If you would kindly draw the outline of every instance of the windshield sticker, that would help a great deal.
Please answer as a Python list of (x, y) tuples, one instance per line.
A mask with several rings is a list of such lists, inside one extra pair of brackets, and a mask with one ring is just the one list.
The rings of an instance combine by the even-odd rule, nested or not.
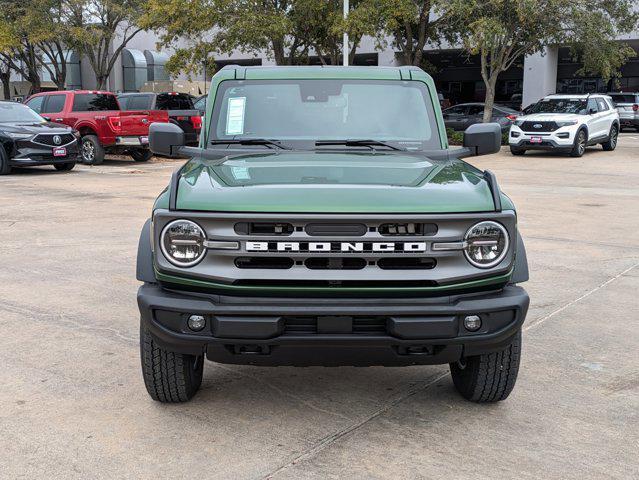
[(226, 135), (241, 135), (244, 131), (244, 120), (246, 97), (237, 97), (233, 98), (229, 98), (228, 101), (227, 119), (226, 126)]
[(236, 166), (230, 168), (233, 176), (236, 180), (250, 180), (249, 168), (245, 167), (234, 167)]

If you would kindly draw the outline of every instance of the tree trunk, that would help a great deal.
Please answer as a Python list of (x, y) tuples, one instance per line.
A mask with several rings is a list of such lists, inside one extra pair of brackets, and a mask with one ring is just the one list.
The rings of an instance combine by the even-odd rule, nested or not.
[(276, 65), (284, 65), (287, 63), (285, 54), (284, 49), (284, 43), (278, 39), (273, 39), (271, 42), (273, 55), (276, 63)]
[(484, 108), (483, 123), (487, 123), (491, 121), (492, 117), (492, 112), (494, 104), (495, 96), (496, 85), (498, 74), (498, 72), (494, 72), (488, 79), (488, 82), (485, 82), (486, 86), (485, 106)]
[(11, 98), (10, 85), (10, 72), (6, 74), (3, 72), (1, 75), (1, 80), (3, 88), (4, 96), (4, 100), (10, 100)]
[(97, 74), (99, 75), (96, 75), (96, 89), (99, 90), (106, 90), (106, 83), (108, 75), (101, 74)]

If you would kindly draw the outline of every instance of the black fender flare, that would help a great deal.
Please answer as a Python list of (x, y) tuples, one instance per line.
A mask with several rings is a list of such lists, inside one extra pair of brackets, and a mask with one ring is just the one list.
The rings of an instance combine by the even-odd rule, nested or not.
[(153, 261), (153, 254), (151, 248), (151, 220), (148, 218), (141, 230), (138, 246), (136, 270), (136, 277), (138, 281), (149, 283), (157, 283), (154, 270)]
[(510, 282), (514, 284), (524, 282), (529, 280), (529, 271), (525, 246), (522, 238), (519, 232), (517, 232), (517, 243), (515, 253), (515, 264), (512, 276)]

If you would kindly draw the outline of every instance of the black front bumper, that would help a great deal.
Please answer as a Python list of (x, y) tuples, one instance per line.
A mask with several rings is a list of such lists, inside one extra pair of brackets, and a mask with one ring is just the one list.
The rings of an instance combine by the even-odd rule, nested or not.
[[(458, 361), (461, 357), (486, 353), (504, 348), (521, 328), (529, 306), (529, 298), (525, 290), (517, 286), (508, 286), (498, 291), (432, 298), (322, 299), (296, 298), (243, 298), (214, 295), (192, 295), (166, 290), (154, 284), (144, 284), (138, 291), (138, 304), (143, 324), (164, 348), (177, 352), (198, 355), (205, 354), (211, 360), (222, 363), (266, 365), (322, 365), (327, 366), (350, 365), (377, 365), (396, 366), (420, 364), (441, 364)], [(200, 333), (189, 330), (187, 320), (192, 313), (206, 317), (206, 326)], [(462, 324), (466, 315), (480, 315), (482, 327), (477, 332), (468, 332)]]
[(78, 147), (76, 140), (73, 143), (62, 146), (66, 149), (66, 155), (62, 156), (53, 156), (53, 146), (45, 146), (31, 142), (21, 141), (18, 147), (13, 152), (13, 154), (9, 160), (9, 164), (16, 167), (25, 166), (36, 166), (60, 164), (80, 162)]
[(557, 144), (554, 140), (550, 139), (545, 139), (540, 143), (533, 143), (528, 140), (524, 139), (520, 139), (517, 143), (510, 143), (509, 145), (514, 148), (522, 149), (527, 150), (549, 150), (561, 152), (569, 152), (573, 149), (573, 145), (563, 145)]

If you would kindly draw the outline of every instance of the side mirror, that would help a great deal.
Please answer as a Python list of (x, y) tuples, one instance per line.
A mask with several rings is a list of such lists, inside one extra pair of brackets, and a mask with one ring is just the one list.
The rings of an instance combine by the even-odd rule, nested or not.
[(591, 108), (588, 110), (588, 114), (590, 115), (598, 113), (597, 109)]
[(499, 152), (501, 147), (501, 136), (502, 138), (501, 126), (497, 123), (477, 123), (470, 126), (465, 130), (463, 140), (463, 146), (470, 150), (471, 154), (475, 156), (481, 155), (485, 155)]
[(156, 123), (151, 123), (149, 130), (149, 146), (151, 151), (155, 154), (170, 157), (179, 157), (179, 151), (185, 144), (185, 140), (184, 131), (178, 126), (172, 123)]

